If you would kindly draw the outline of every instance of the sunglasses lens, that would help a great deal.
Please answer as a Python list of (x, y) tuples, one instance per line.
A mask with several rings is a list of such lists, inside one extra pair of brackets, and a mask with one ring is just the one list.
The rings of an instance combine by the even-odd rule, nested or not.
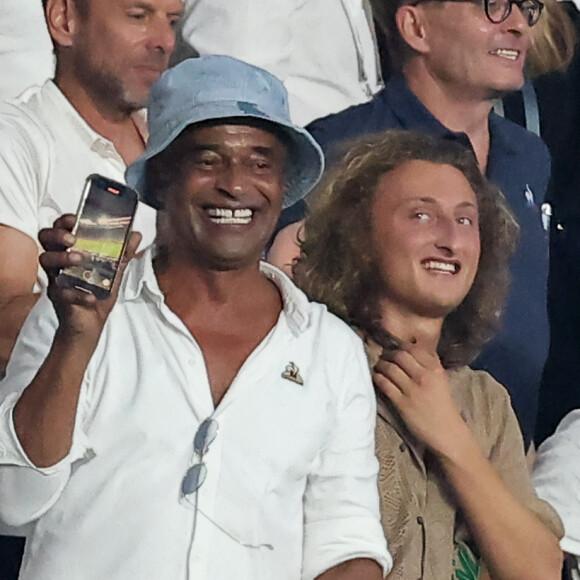
[(202, 422), (197, 431), (194, 440), (194, 448), (195, 452), (201, 455), (204, 454), (217, 435), (217, 422), (211, 419), (207, 419)]
[(183, 495), (188, 495), (198, 490), (205, 480), (207, 473), (207, 469), (204, 464), (197, 464), (189, 468), (182, 482), (181, 488)]

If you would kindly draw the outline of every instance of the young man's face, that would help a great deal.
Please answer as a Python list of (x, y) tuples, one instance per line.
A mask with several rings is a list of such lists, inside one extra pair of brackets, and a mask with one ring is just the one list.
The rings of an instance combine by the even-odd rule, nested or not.
[(471, 288), (477, 271), (480, 253), (480, 244), (477, 201), (469, 182), (461, 172), (452, 166), (415, 160), (406, 162), (381, 177), (376, 188), (372, 207), (371, 234), (379, 259), (379, 265), (384, 286), (383, 307), (393, 315), (414, 316), (442, 319), (462, 302)]
[(452, 89), (454, 93), (468, 100), (488, 100), (522, 87), (524, 80), (523, 70), (530, 41), (530, 29), (524, 16), (518, 7), (514, 5), (508, 18), (500, 23), (493, 23), (486, 16), (483, 3), (426, 1), (416, 7), (425, 15), (425, 32), (428, 49), (424, 56), (427, 68), (442, 86)]
[(277, 137), (266, 130), (249, 125), (226, 124), (187, 128), (172, 146), (182, 164), (175, 179), (164, 194), (167, 229), (166, 234), (173, 252), (178, 252), (187, 260), (191, 260), (207, 268), (222, 270), (239, 269), (257, 264), (278, 220), (284, 197), (284, 177), (285, 149)]
[(175, 45), (175, 28), (182, 11), (182, 0), (82, 0), (84, 8), (78, 7), (77, 30), (70, 49), (76, 77), (93, 97), (119, 110), (132, 111), (145, 106), (151, 86), (168, 66), (170, 57)]

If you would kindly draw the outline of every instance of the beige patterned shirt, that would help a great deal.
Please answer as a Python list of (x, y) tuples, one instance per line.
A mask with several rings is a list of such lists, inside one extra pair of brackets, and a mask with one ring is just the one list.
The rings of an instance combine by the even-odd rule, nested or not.
[[(379, 486), (381, 498), (381, 516), (390, 551), (394, 559), (394, 567), (388, 576), (388, 580), (450, 580), (454, 569), (455, 542), (470, 540), (466, 526), (435, 463), (425, 449), (409, 432), (388, 400), (379, 395), (376, 435), (377, 454), (380, 464)], [(506, 390), (486, 372), (463, 367), (449, 372), (453, 395), (464, 419), (469, 426), (487, 457), (512, 493), (533, 512), (560, 538), (563, 534), (561, 522), (556, 513), (547, 503), (539, 499), (533, 489), (528, 472), (521, 433)], [(375, 345), (366, 346), (373, 366), (378, 359), (381, 350)]]

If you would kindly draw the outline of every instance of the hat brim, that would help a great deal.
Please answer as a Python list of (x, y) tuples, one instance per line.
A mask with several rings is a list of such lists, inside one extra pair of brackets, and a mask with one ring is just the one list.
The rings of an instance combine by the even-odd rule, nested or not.
[(147, 147), (145, 152), (126, 169), (126, 183), (138, 192), (141, 201), (157, 209), (161, 207), (156, 198), (148, 190), (146, 179), (146, 162), (163, 151), (188, 127), (203, 122), (224, 119), (258, 119), (274, 125), (283, 131), (288, 138), (286, 145), (289, 157), (286, 170), (286, 189), (283, 202), (283, 208), (289, 207), (307, 195), (319, 181), (324, 168), (324, 155), (319, 145), (305, 129), (293, 125), (282, 119), (263, 113), (254, 105), (248, 103), (245, 109), (239, 101), (221, 101), (192, 107), (188, 110), (172, 111), (172, 119), (167, 119), (164, 129), (170, 128), (162, 142), (150, 138), (150, 142), (157, 142), (155, 147)]

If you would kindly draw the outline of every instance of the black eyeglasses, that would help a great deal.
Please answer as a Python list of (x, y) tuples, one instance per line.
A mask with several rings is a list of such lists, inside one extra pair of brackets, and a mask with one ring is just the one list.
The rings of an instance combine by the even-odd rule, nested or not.
[[(483, 5), (486, 16), (492, 23), (498, 24), (506, 20), (509, 16), (512, 10), (512, 5), (516, 5), (520, 10), (526, 19), (528, 26), (532, 27), (537, 23), (545, 4), (539, 0), (483, 0)], [(418, 0), (412, 3), (412, 5), (417, 5), (421, 3), (432, 1), (447, 2), (472, 2), (481, 5), (481, 0)]]

